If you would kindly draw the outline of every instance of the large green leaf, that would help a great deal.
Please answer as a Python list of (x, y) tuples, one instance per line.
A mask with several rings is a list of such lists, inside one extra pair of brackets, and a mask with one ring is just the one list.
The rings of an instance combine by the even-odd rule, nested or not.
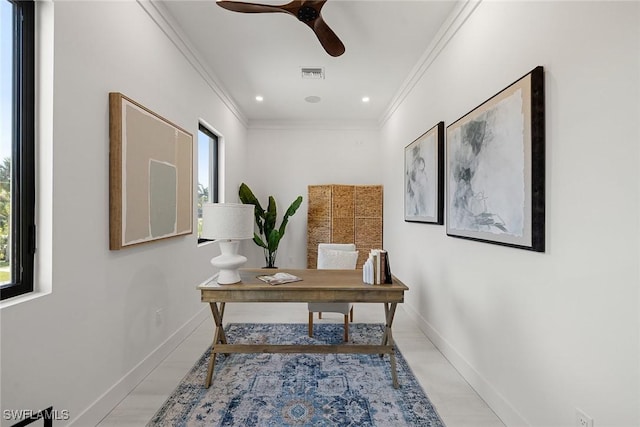
[(270, 195), (267, 209), (265, 213), (264, 222), (264, 234), (268, 239), (271, 233), (275, 228), (277, 217), (277, 209), (275, 199)]
[(261, 205), (259, 201), (249, 187), (245, 183), (241, 183), (239, 190), (239, 197), (240, 201), (244, 204), (253, 204), (255, 207), (254, 213), (256, 225), (257, 225), (261, 235), (264, 231), (264, 224), (265, 212)]
[(289, 217), (293, 216), (296, 212), (300, 206), (303, 200), (302, 196), (298, 196), (292, 203), (287, 210), (283, 218), (279, 231), (281, 239), (284, 236), (286, 227), (288, 223)]
[(278, 249), (279, 243), (281, 239), (281, 235), (277, 229), (273, 229), (270, 233), (268, 237), (268, 248), (269, 252), (274, 252)]
[(258, 211), (263, 211), (263, 209), (260, 204), (260, 203), (251, 190), (245, 183), (241, 183), (239, 190), (239, 198), (243, 204), (251, 204), (255, 205)]
[(257, 245), (266, 249), (268, 247), (263, 241), (259, 235), (254, 233), (254, 237), (253, 240)]

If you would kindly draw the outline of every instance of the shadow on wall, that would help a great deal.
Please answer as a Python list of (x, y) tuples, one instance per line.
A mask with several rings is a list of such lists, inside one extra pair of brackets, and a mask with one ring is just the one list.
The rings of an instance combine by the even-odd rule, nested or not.
[(134, 275), (128, 284), (128, 290), (125, 299), (123, 331), (122, 336), (124, 340), (122, 364), (125, 373), (145, 358), (166, 338), (169, 301), (168, 300), (168, 284), (164, 275), (153, 265), (148, 265), (140, 268)]

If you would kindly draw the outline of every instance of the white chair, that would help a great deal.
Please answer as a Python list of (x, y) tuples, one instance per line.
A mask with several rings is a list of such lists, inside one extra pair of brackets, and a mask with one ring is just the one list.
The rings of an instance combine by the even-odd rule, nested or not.
[[(318, 248), (317, 269), (335, 269), (352, 270), (356, 268), (358, 253), (354, 244), (335, 244), (319, 243)], [(318, 312), (320, 320), (322, 317), (322, 312), (334, 312), (344, 314), (344, 341), (348, 341), (349, 319), (353, 322), (353, 304), (346, 302), (338, 302), (336, 303), (308, 303), (309, 317), (309, 324), (308, 328), (309, 336), (313, 337), (313, 313)]]

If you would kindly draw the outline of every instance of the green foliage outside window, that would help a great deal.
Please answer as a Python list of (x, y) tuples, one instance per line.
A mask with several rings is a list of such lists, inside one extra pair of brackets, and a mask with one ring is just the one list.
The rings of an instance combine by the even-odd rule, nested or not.
[[(11, 208), (11, 158), (5, 158), (0, 164), (0, 267), (5, 267), (9, 266), (10, 256)], [(0, 283), (10, 282), (11, 278), (11, 272), (4, 269), (0, 271)]]
[(198, 185), (197, 211), (198, 215), (197, 216), (198, 221), (197, 228), (198, 236), (200, 236), (202, 231), (202, 207), (204, 203), (208, 203), (209, 199), (209, 189), (199, 182)]
[(0, 165), (0, 265), (3, 265), (9, 261), (9, 249), (11, 221), (10, 222), (11, 204), (11, 158), (5, 158)]

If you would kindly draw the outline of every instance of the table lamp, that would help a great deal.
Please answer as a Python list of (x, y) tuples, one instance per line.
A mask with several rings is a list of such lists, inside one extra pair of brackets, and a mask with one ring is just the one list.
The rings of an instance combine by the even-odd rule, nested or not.
[(218, 241), (220, 246), (221, 254), (211, 260), (211, 264), (219, 270), (217, 284), (233, 284), (241, 281), (238, 268), (246, 262), (247, 258), (238, 253), (239, 240), (250, 239), (254, 237), (254, 205), (248, 204), (222, 203), (205, 203), (202, 207), (202, 226), (201, 237)]

